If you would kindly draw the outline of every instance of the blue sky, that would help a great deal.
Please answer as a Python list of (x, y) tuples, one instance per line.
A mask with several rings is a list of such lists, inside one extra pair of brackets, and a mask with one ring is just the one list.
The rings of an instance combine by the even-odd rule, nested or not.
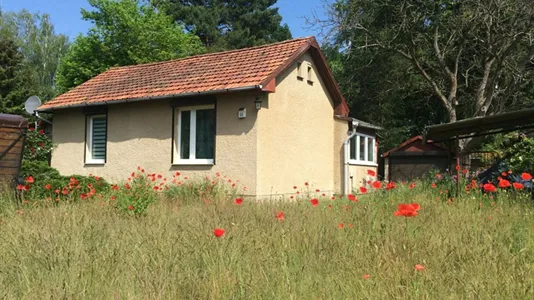
[[(91, 25), (91, 23), (81, 20), (80, 8), (91, 8), (86, 0), (0, 0), (0, 5), (3, 11), (18, 11), (24, 8), (32, 12), (48, 13), (51, 17), (57, 33), (62, 33), (67, 35), (72, 39), (80, 33), (85, 33)], [(310, 31), (305, 29), (306, 23), (302, 16), (312, 16), (313, 10), (321, 17), (324, 11), (323, 4), (323, 0), (278, 0), (277, 5), (284, 22), (288, 24), (294, 37), (301, 37), (305, 36), (316, 35), (316, 32)]]

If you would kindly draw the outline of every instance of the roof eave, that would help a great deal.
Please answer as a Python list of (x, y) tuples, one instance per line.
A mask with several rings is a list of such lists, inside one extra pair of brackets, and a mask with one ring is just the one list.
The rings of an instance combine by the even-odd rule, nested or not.
[(56, 110), (61, 109), (74, 108), (92, 106), (96, 106), (114, 104), (137, 102), (141, 101), (154, 100), (158, 100), (176, 98), (196, 96), (208, 95), (225, 93), (247, 91), (255, 90), (262, 91), (264, 87), (260, 84), (258, 85), (252, 85), (243, 87), (235, 88), (224, 89), (201, 92), (187, 93), (177, 94), (173, 94), (158, 96), (154, 96), (142, 97), (126, 99), (114, 100), (95, 102), (85, 102), (69, 105), (64, 105), (49, 107), (42, 109), (38, 109), (35, 111), (42, 113), (52, 113)]

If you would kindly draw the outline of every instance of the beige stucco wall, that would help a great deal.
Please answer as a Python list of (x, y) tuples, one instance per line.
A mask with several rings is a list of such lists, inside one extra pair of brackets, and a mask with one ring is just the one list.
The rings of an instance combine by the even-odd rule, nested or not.
[[(276, 78), (276, 92), (269, 95), (267, 101), (258, 116), (258, 157), (262, 159), (258, 160), (258, 195), (265, 196), (294, 193), (293, 186), (304, 187), (304, 182), (309, 182), (312, 189), (319, 189), (326, 192), (334, 192), (334, 177), (335, 163), (333, 147), (334, 135), (334, 104), (317, 72), (311, 56), (307, 52), (301, 57), (304, 80), (297, 79), (297, 62)], [(313, 84), (308, 84), (306, 76), (307, 71), (306, 65), (307, 61), (313, 65)]]
[[(184, 177), (213, 175), (218, 172), (247, 187), (246, 194), (254, 195), (256, 191), (257, 131), (257, 112), (254, 107), (255, 93), (234, 93), (217, 96), (217, 117), (215, 166), (175, 166), (171, 165), (172, 139), (172, 111), (167, 100), (154, 100), (135, 103), (108, 105), (108, 123), (107, 160), (105, 165), (84, 165), (85, 131), (85, 116), (80, 109), (60, 110), (54, 113), (53, 143), (57, 145), (52, 156), (52, 166), (65, 175), (78, 174), (84, 175), (93, 174), (101, 176), (112, 182), (118, 182), (125, 179), (140, 165), (149, 172), (170, 176), (179, 170)], [(239, 120), (237, 116), (239, 108), (247, 108), (247, 118)]]

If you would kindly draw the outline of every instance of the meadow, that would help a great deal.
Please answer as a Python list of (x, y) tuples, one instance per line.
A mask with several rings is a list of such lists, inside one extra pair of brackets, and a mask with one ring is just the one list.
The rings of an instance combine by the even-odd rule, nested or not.
[[(427, 182), (418, 182), (383, 186), (364, 195), (347, 198), (331, 198), (301, 183), (291, 201), (254, 202), (230, 193), (219, 193), (208, 197), (201, 192), (158, 194), (144, 213), (135, 214), (132, 206), (115, 205), (124, 189), (114, 188), (77, 202), (46, 205), (25, 202), (18, 208), (8, 194), (2, 195), (0, 207), (0, 297), (10, 299), (353, 299), (534, 299), (534, 208), (530, 195), (511, 189), (501, 189), (485, 195), (476, 188), (452, 200), (445, 189)], [(420, 208), (408, 214), (397, 207), (402, 204), (417, 203)]]

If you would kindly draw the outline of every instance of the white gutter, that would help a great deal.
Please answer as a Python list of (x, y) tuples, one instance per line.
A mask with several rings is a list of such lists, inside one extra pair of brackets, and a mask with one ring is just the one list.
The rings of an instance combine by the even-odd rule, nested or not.
[(356, 128), (357, 128), (359, 124), (360, 123), (352, 119), (352, 131), (349, 131), (348, 134), (349, 136), (345, 139), (343, 147), (344, 147), (344, 169), (343, 174), (344, 182), (343, 189), (344, 187), (343, 193), (344, 195), (348, 195), (351, 191), (350, 192), (349, 179), (349, 161), (350, 141), (356, 134)]
[(224, 93), (243, 91), (257, 90), (261, 90), (263, 88), (262, 85), (253, 85), (249, 86), (234, 88), (214, 90), (202, 92), (194, 92), (178, 94), (171, 94), (159, 96), (154, 96), (133, 98), (120, 100), (113, 100), (94, 102), (85, 102), (77, 104), (68, 105), (63, 105), (46, 109), (36, 110), (38, 112), (53, 112), (54, 110), (61, 109), (80, 107), (94, 106), (114, 104), (126, 103), (149, 100), (165, 99), (174, 98), (193, 96), (206, 95)]

